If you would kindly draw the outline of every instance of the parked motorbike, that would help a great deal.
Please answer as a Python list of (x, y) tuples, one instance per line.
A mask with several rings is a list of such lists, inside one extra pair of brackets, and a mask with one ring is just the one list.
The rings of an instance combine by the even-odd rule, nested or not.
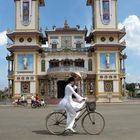
[(31, 101), (31, 107), (33, 108), (37, 108), (44, 107), (44, 109), (47, 105), (47, 103), (48, 102), (44, 101), (44, 99), (39, 100), (41, 101)]
[(20, 106), (24, 106), (24, 107), (28, 106), (28, 104), (27, 100), (23, 101), (20, 101), (18, 98), (18, 100), (13, 102), (14, 105)]

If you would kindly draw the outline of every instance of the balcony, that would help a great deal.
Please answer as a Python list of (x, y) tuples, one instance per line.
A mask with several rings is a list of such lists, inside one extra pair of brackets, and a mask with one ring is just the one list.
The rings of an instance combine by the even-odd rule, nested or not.
[(76, 72), (87, 73), (88, 72), (86, 68), (82, 67), (66, 66), (61, 67), (49, 68), (47, 72), (48, 74), (55, 73), (61, 73), (66, 72), (64, 73), (69, 72)]
[(53, 48), (55, 49), (51, 48), (44, 48), (44, 49), (47, 53), (52, 52), (56, 52), (67, 51), (65, 52), (69, 51), (73, 51), (84, 52), (88, 52), (89, 48), (88, 47), (80, 48), (76, 49), (78, 48), (72, 48), (74, 47), (69, 48), (65, 47), (60, 47), (62, 48)]

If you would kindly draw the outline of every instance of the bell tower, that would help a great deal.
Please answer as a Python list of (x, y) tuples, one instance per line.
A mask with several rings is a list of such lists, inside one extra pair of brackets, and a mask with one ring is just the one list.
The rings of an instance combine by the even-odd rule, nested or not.
[(16, 9), (15, 14), (15, 29), (16, 31), (21, 30), (39, 30), (39, 8), (40, 6), (44, 6), (44, 0), (15, 0), (15, 5)]
[(39, 8), (40, 6), (44, 6), (45, 4), (44, 0), (14, 0), (15, 2), (15, 27), (14, 31), (7, 30), (7, 36), (11, 39), (12, 43), (7, 46), (8, 51), (11, 53), (9, 57), (7, 57), (8, 63), (9, 65), (8, 72), (9, 88), (11, 85), (12, 89), (12, 94), (13, 98), (18, 98), (23, 94), (24, 94), (30, 97), (32, 93), (34, 95), (38, 93), (38, 83), (37, 78), (38, 80), (38, 64), (39, 66), (38, 60), (39, 54), (42, 50), (41, 46), (43, 38), (43, 34), (40, 32), (39, 27)]
[(120, 98), (123, 94), (123, 85), (125, 78), (125, 72), (122, 67), (123, 63), (122, 62), (123, 50), (124, 50), (126, 46), (125, 41), (121, 42), (121, 39), (124, 37), (125, 33), (125, 28), (121, 29), (122, 30), (118, 29), (117, 16), (117, 0), (87, 0), (87, 5), (92, 7), (92, 23), (93, 29), (88, 37), (88, 41), (87, 42), (91, 44), (90, 51), (92, 52), (92, 56), (96, 57), (92, 59), (95, 59), (96, 63), (96, 74), (95, 72), (96, 78), (96, 96), (99, 100), (97, 101), (106, 102), (119, 102)]
[(87, 0), (87, 5), (90, 5), (92, 8), (92, 18), (93, 28), (96, 29), (116, 29), (117, 27), (117, 0)]

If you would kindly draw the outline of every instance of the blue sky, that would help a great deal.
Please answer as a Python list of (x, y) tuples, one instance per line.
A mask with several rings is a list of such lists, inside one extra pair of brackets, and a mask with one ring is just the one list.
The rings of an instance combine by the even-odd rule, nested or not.
[[(127, 34), (125, 38), (126, 40), (127, 45), (127, 49), (124, 51), (127, 53), (128, 57), (126, 62), (127, 82), (140, 82), (140, 69), (139, 71), (140, 65), (140, 7), (140, 0), (118, 0), (118, 21), (119, 27), (121, 27), (125, 26), (126, 28)], [(44, 31), (46, 27), (47, 26), (50, 30), (54, 24), (58, 27), (59, 27), (63, 26), (64, 20), (67, 19), (71, 27), (72, 26), (76, 26), (78, 23), (83, 29), (86, 24), (89, 29), (90, 29), (91, 23), (91, 8), (87, 6), (86, 5), (86, 0), (46, 0), (46, 5), (47, 6), (40, 8), (40, 25)], [(7, 62), (5, 58), (7, 54), (6, 48), (7, 38), (5, 37), (6, 31), (9, 27), (12, 30), (14, 30), (14, 0), (0, 0), (0, 89), (6, 86), (7, 86)]]

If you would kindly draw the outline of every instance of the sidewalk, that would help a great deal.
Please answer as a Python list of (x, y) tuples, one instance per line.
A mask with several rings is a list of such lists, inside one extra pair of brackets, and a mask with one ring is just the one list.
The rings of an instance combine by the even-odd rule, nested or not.
[(7, 101), (3, 100), (4, 101), (0, 101), (0, 105), (1, 107), (4, 106), (13, 106), (11, 101)]
[[(139, 99), (135, 98), (130, 98), (132, 99), (123, 99), (123, 102), (118, 103), (120, 102), (97, 102), (98, 105), (106, 104), (110, 105), (108, 104), (140, 104), (140, 97)], [(12, 101), (8, 100), (7, 101), (3, 100), (4, 101), (0, 101), (0, 106), (3, 107), (7, 107), (5, 106), (9, 107), (12, 106), (10, 107), (14, 106), (12, 103)], [(50, 106), (54, 105), (54, 106), (58, 104), (60, 100), (61, 99), (50, 99), (52, 100), (48, 100), (48, 105)]]
[(140, 98), (133, 98), (129, 99), (124, 99), (123, 103), (128, 104), (140, 104)]

